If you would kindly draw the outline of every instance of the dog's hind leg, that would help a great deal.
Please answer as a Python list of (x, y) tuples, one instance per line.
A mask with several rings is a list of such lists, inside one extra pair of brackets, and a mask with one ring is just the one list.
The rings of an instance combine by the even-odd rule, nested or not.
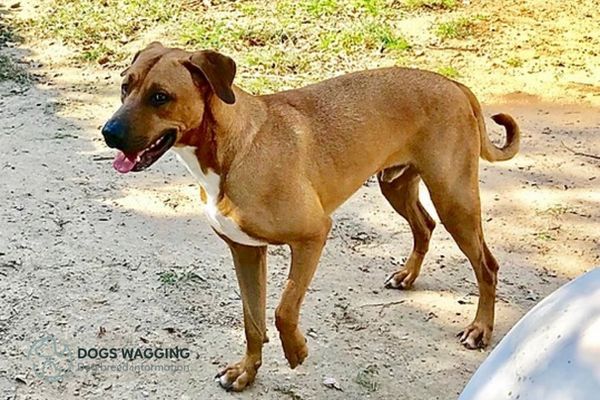
[(487, 246), (484, 239), (481, 221), (481, 212), (478, 183), (478, 162), (477, 158), (461, 157), (452, 159), (453, 174), (438, 174), (433, 170), (426, 170), (421, 173), (443, 225), (452, 236), (459, 247), (469, 260), (475, 273), (479, 289), (479, 300), (475, 320), (459, 334), (461, 343), (471, 349), (483, 347), (489, 344), (493, 327), (498, 264)]
[(404, 267), (393, 273), (386, 279), (385, 286), (391, 288), (406, 289), (410, 288), (419, 274), (424, 257), (428, 249), (430, 240), (435, 223), (425, 210), (419, 200), (419, 184), (420, 178), (414, 167), (408, 165), (389, 168), (379, 173), (378, 178), (381, 190), (383, 194), (394, 209), (408, 221), (413, 234), (413, 249)]

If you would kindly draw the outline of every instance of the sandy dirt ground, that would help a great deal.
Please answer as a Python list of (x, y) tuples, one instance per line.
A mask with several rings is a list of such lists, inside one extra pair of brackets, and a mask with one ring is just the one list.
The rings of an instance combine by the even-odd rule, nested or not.
[[(273, 313), (286, 277), (289, 255), (285, 247), (272, 247), (269, 252), (268, 343), (264, 350), (264, 361), (255, 385), (242, 394), (226, 394), (212, 379), (218, 368), (241, 357), (244, 346), (241, 304), (228, 249), (203, 221), (197, 188), (185, 169), (169, 154), (144, 174), (118, 175), (111, 167), (112, 152), (104, 145), (98, 129), (118, 105), (118, 71), (53, 65), (47, 48), (36, 44), (1, 50), (27, 62), (27, 67), (40, 77), (28, 89), (11, 82), (0, 83), (0, 191), (4, 205), (0, 210), (0, 396), (4, 399), (219, 399), (226, 398), (263, 399), (454, 399), (490, 351), (467, 351), (459, 345), (454, 335), (473, 318), (478, 294), (471, 266), (439, 223), (421, 275), (412, 291), (384, 290), (383, 281), (409, 254), (413, 240), (407, 223), (391, 210), (372, 180), (334, 214), (335, 225), (302, 310), (302, 327), (308, 333), (309, 358), (294, 372), (287, 367), (274, 326)], [(557, 87), (547, 82), (548, 92), (539, 87), (528, 91), (507, 90), (503, 95), (482, 90), (486, 115), (501, 111), (514, 115), (523, 130), (522, 151), (514, 160), (493, 165), (481, 161), (481, 190), (485, 230), (488, 243), (501, 264), (494, 346), (523, 314), (554, 289), (600, 263), (600, 160), (570, 151), (600, 155), (599, 86), (590, 86), (585, 99), (544, 96)], [(187, 347), (192, 357), (165, 363), (187, 367), (185, 372), (78, 370), (78, 361), (58, 383), (36, 377), (29, 352), (33, 342), (50, 333), (75, 352), (78, 347)], [(335, 378), (342, 391), (323, 386), (324, 378)], [(502, 134), (488, 120), (489, 131), (498, 139)], [(462, 81), (481, 89), (481, 82)], [(120, 362), (105, 360), (105, 366)]]

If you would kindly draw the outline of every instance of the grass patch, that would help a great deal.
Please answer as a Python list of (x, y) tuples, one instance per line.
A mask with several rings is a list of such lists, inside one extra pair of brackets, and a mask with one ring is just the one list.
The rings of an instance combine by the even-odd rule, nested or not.
[[(187, 48), (213, 48), (233, 56), (241, 67), (237, 82), (252, 93), (258, 94), (284, 88), (288, 88), (315, 81), (328, 69), (340, 67), (340, 59), (349, 64), (392, 54), (396, 55), (410, 48), (410, 43), (395, 29), (388, 17), (380, 17), (391, 9), (381, 0), (291, 1), (278, 1), (273, 7), (266, 7), (257, 3), (235, 6), (239, 13), (248, 16), (235, 19), (224, 19), (221, 14), (206, 13), (200, 18), (187, 15), (178, 20), (179, 32), (176, 41)], [(277, 80), (278, 76), (287, 78), (284, 82)]]
[(555, 241), (557, 240), (553, 234), (549, 231), (540, 231), (542, 232), (538, 232), (534, 233), (534, 235), (538, 240), (547, 241)]
[[(167, 45), (189, 49), (214, 49), (234, 58), (238, 65), (237, 84), (255, 94), (302, 86), (345, 71), (351, 71), (406, 62), (411, 44), (399, 28), (410, 11), (390, 0), (280, 0), (276, 2), (246, 1), (241, 2), (213, 1), (211, 7), (204, 7), (198, 2), (165, 2), (161, 0), (102, 1), (92, 0), (48, 0), (42, 3), (37, 14), (21, 24), (20, 32), (29, 37), (60, 40), (73, 51), (75, 64), (98, 63), (107, 68), (123, 67), (130, 61), (133, 52), (153, 40), (160, 40)], [(413, 6), (447, 9), (455, 6), (456, 2), (447, 0), (413, 2)], [(129, 43), (135, 40), (141, 44), (134, 47)]]
[(461, 76), (458, 70), (454, 67), (450, 65), (446, 66), (438, 67), (437, 71), (438, 73), (451, 79), (457, 78)]
[(396, 32), (388, 25), (384, 23), (370, 23), (359, 26), (346, 28), (340, 31), (326, 31), (321, 33), (318, 42), (318, 46), (321, 51), (343, 52), (347, 55), (359, 53), (365, 50), (377, 50), (380, 52), (391, 52), (404, 51), (411, 48), (409, 43), (403, 36)]
[(188, 46), (213, 49), (219, 49), (223, 47), (225, 42), (232, 40), (235, 34), (235, 28), (228, 26), (223, 22), (218, 22), (210, 20), (200, 20), (198, 21), (189, 21), (183, 26), (178, 38), (181, 43)]
[(166, 289), (167, 287), (172, 286), (177, 286), (184, 283), (198, 283), (206, 281), (200, 276), (192, 271), (177, 271), (171, 268), (170, 270), (158, 272), (157, 275), (157, 279), (162, 287)]
[(372, 16), (377, 16), (385, 14), (387, 9), (386, 8), (387, 6), (383, 0), (354, 0), (353, 5), (354, 9), (358, 11), (363, 11), (368, 14)]
[(473, 33), (474, 22), (470, 19), (463, 17), (457, 19), (441, 23), (437, 26), (435, 32), (438, 37), (442, 39), (462, 39), (467, 37)]
[(269, 73), (279, 75), (305, 73), (310, 69), (309, 59), (302, 54), (296, 51), (286, 51), (282, 49), (273, 49), (269, 48), (261, 51), (256, 51), (248, 54), (244, 60), (244, 64), (265, 73)]
[(448, 10), (455, 9), (458, 5), (456, 0), (404, 0), (404, 4), (411, 9), (415, 9), (422, 8), (436, 10)]
[(247, 77), (249, 78), (244, 79), (244, 89), (253, 94), (258, 94), (275, 92), (285, 88), (284, 83), (274, 77), (259, 76)]
[(23, 85), (31, 83), (31, 77), (27, 70), (20, 65), (16, 63), (13, 59), (5, 55), (0, 54), (0, 82), (8, 81), (12, 81)]
[(359, 371), (355, 380), (357, 384), (358, 384), (366, 389), (370, 392), (374, 392), (378, 390), (379, 386), (377, 379), (379, 373), (377, 365), (369, 365)]
[(506, 60), (506, 64), (514, 68), (517, 68), (523, 66), (524, 61), (520, 58), (516, 56), (512, 57), (511, 57)]
[(98, 62), (109, 65), (124, 64), (130, 59), (131, 49), (124, 50), (124, 45), (135, 39), (144, 38), (146, 31), (171, 32), (160, 39), (171, 44), (188, 48), (208, 48), (218, 50), (241, 59), (238, 55), (251, 58), (251, 67), (264, 73), (275, 74), (283, 73), (312, 74), (322, 73), (324, 65), (338, 65), (342, 54), (347, 63), (365, 62), (365, 49), (386, 53), (401, 52), (410, 48), (410, 44), (394, 27), (396, 22), (404, 17), (404, 12), (385, 0), (282, 0), (274, 3), (260, 2), (214, 2), (213, 6), (205, 9), (198, 5), (191, 6), (188, 2), (165, 2), (161, 0), (132, 0), (127, 2), (87, 0), (57, 0), (47, 2), (37, 15), (22, 23), (23, 32), (39, 38), (57, 38), (76, 51), (76, 60), (82, 62)]
[(335, 14), (338, 10), (339, 6), (336, 0), (307, 0), (299, 2), (301, 7), (305, 9), (308, 13), (314, 17), (320, 17), (326, 15), (331, 15)]
[(381, 51), (386, 50), (392, 50), (403, 51), (410, 48), (408, 41), (402, 36), (391, 29), (389, 25), (381, 24), (376, 24), (367, 26), (367, 43), (369, 42), (374, 46), (371, 48), (379, 48)]
[(125, 55), (121, 52), (122, 45), (137, 37), (139, 32), (174, 18), (180, 10), (179, 2), (167, 2), (160, 0), (131, 0), (126, 2), (122, 1), (72, 0), (56, 0), (50, 3), (46, 3), (47, 9), (40, 9), (37, 16), (24, 22), (22, 27), (24, 31), (33, 30), (39, 36), (47, 38), (58, 38), (66, 44), (71, 45), (81, 50), (81, 59), (87, 61), (97, 61), (101, 58), (107, 57), (118, 60)]
[(549, 216), (556, 217), (567, 214), (575, 214), (576, 212), (574, 208), (567, 206), (560, 205), (556, 205), (550, 207), (543, 210), (537, 210), (536, 213), (538, 215), (545, 215)]

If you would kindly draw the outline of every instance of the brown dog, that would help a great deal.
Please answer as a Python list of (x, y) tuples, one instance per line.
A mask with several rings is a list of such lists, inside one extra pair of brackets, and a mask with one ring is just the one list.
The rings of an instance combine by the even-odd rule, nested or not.
[(153, 43), (135, 56), (132, 66), (123, 73), (122, 105), (101, 131), (108, 145), (120, 149), (113, 166), (121, 172), (143, 171), (171, 147), (202, 186), (201, 196), (210, 225), (230, 246), (242, 296), (247, 349), (245, 357), (217, 374), (221, 386), (238, 391), (252, 383), (261, 364), (262, 345), (267, 340), (265, 320), (267, 244), (288, 244), (292, 255), (289, 278), (274, 316), (285, 355), (292, 369), (302, 362), (309, 352), (299, 326), (299, 309), (314, 273), (331, 226), (330, 214), (356, 191), (368, 177), (377, 173), (382, 192), (394, 209), (408, 221), (414, 236), (414, 248), (405, 266), (385, 280), (388, 287), (408, 289), (417, 277), (435, 224), (418, 200), (418, 182), (424, 180), (443, 224), (472, 264), (479, 286), (480, 297), (475, 319), (463, 332), (460, 339), (469, 349), (488, 345), (494, 323), (494, 307), (498, 265), (483, 239), (478, 184), (479, 157), (492, 161), (511, 159), (519, 149), (519, 130), (513, 118), (505, 114), (494, 115), (493, 120), (507, 128), (507, 142), (501, 149), (492, 144), (487, 135), (480, 106), (469, 88), (434, 73), (413, 69), (391, 68), (357, 72), (298, 89), (265, 96), (252, 96), (234, 85), (235, 63), (228, 57), (212, 51), (187, 52)]

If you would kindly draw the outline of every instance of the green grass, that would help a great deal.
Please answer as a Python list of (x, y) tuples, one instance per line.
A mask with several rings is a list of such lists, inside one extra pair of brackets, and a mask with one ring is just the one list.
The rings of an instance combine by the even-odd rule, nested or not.
[[(256, 94), (297, 87), (348, 71), (402, 64), (414, 65), (412, 52), (413, 44), (404, 35), (401, 27), (407, 18), (420, 15), (422, 10), (434, 9), (441, 14), (457, 8), (460, 2), (454, 0), (405, 0), (400, 2), (389, 0), (280, 0), (273, 2), (258, 0), (234, 1), (212, 1), (211, 7), (204, 7), (198, 1), (165, 2), (161, 0), (102, 1), (94, 0), (45, 0), (33, 17), (21, 23), (19, 33), (31, 37), (60, 41), (73, 52), (72, 64), (99, 63), (105, 68), (114, 69), (126, 67), (134, 52), (151, 41), (158, 40), (170, 46), (182, 47), (189, 50), (210, 48), (235, 58), (238, 65), (237, 84)], [(465, 36), (470, 28), (470, 20), (464, 18), (440, 24), (436, 31), (444, 38)], [(439, 72), (452, 78), (460, 75), (453, 67), (442, 67)], [(425, 50), (417, 64), (421, 66), (431, 59)]]
[(381, 23), (373, 23), (343, 30), (339, 32), (325, 32), (320, 41), (321, 49), (326, 50), (343, 51), (347, 56), (364, 50), (395, 51), (403, 51), (409, 49), (410, 45), (406, 39), (401, 35), (393, 31), (388, 25)]
[(516, 56), (512, 56), (514, 57), (511, 57), (506, 60), (506, 64), (514, 68), (517, 68), (523, 66), (524, 61), (520, 58)]
[(366, 38), (365, 43), (370, 43), (372, 48), (377, 48), (381, 50), (402, 51), (409, 49), (410, 45), (404, 37), (393, 30), (389, 25), (383, 24), (374, 24), (366, 26)]
[(534, 233), (534, 235), (538, 240), (547, 241), (555, 241), (557, 240), (553, 234), (549, 231), (540, 231), (542, 232), (538, 232)]
[(402, 35), (395, 31), (388, 25), (384, 23), (367, 23), (367, 24), (350, 27), (345, 28), (339, 31), (324, 31), (320, 33), (318, 40), (318, 46), (321, 51), (329, 51), (342, 52), (347, 55), (351, 55), (369, 50), (377, 50), (381, 52), (399, 52), (407, 50), (411, 47), (409, 43)]
[(178, 38), (181, 43), (188, 46), (194, 46), (202, 48), (218, 49), (223, 47), (224, 43), (227, 41), (233, 40), (235, 30), (228, 26), (223, 22), (219, 22), (211, 20), (199, 20), (197, 21), (188, 21), (188, 24), (183, 25)]
[(173, 269), (168, 270), (157, 273), (158, 280), (160, 284), (164, 289), (170, 286), (177, 286), (184, 283), (196, 283), (205, 280), (193, 271), (177, 271)]
[(299, 1), (300, 6), (304, 8), (308, 13), (314, 17), (320, 17), (324, 15), (331, 15), (335, 14), (338, 10), (339, 6), (336, 0), (310, 0), (306, 1)]
[(461, 76), (458, 70), (454, 67), (450, 65), (446, 66), (442, 66), (437, 69), (437, 72), (442, 75), (452, 79), (457, 78)]
[[(339, 1), (278, 1), (274, 7), (260, 8), (257, 4), (238, 6), (237, 10), (246, 17), (226, 21), (222, 16), (205, 14), (200, 18), (183, 17), (178, 22), (181, 28), (175, 41), (189, 48), (214, 48), (234, 56), (246, 73), (238, 77), (237, 82), (252, 93), (262, 93), (297, 86), (301, 83), (309, 83), (322, 77), (323, 71), (340, 66), (340, 59), (352, 62), (389, 57), (395, 58), (412, 47), (405, 37), (394, 27), (393, 16), (389, 17), (390, 8), (382, 0)], [(286, 80), (278, 80), (278, 75)]]
[(385, 14), (387, 10), (387, 6), (384, 0), (354, 0), (352, 5), (356, 11), (363, 11), (372, 16), (377, 16)]
[(309, 70), (310, 65), (306, 56), (300, 52), (294, 51), (286, 51), (282, 49), (265, 48), (248, 54), (244, 59), (244, 64), (253, 68), (265, 74), (269, 73), (279, 75), (305, 73)]
[(463, 39), (467, 37), (473, 33), (474, 22), (468, 18), (462, 17), (457, 19), (452, 20), (438, 24), (435, 31), (436, 35), (442, 39)]
[[(204, 11), (200, 5), (188, 9), (185, 2), (165, 2), (161, 0), (114, 2), (91, 0), (58, 0), (47, 3), (47, 9), (41, 9), (39, 14), (24, 23), (23, 31), (35, 32), (36, 36), (61, 39), (66, 45), (79, 49), (78, 60), (89, 62), (108, 59), (111, 64), (119, 64), (129, 59), (128, 52), (123, 51), (123, 45), (139, 37), (150, 28), (163, 27), (165, 32), (174, 32), (166, 38), (162, 37), (163, 41), (190, 48), (211, 48), (223, 51), (251, 53), (258, 47), (266, 47), (270, 50), (256, 55), (256, 65), (263, 67), (268, 64), (266, 59), (273, 56), (272, 73), (296, 71), (302, 73), (306, 70), (292, 49), (303, 53), (308, 63), (312, 61), (311, 52), (318, 50), (344, 51), (345, 55), (357, 57), (365, 50), (379, 50), (383, 52), (394, 52), (407, 50), (411, 46), (402, 35), (393, 28), (393, 21), (402, 17), (402, 13), (384, 0), (282, 0), (271, 4), (255, 1), (217, 4)], [(335, 54), (327, 54), (325, 62), (335, 63)]]
[(172, 271), (164, 271), (158, 273), (158, 280), (161, 284), (162, 285), (174, 285), (176, 284), (178, 280), (176, 272)]
[(39, 36), (57, 38), (82, 50), (81, 59), (87, 61), (96, 61), (103, 57), (110, 57), (117, 60), (125, 56), (120, 50), (124, 44), (137, 35), (139, 31), (146, 29), (174, 18), (181, 9), (179, 2), (168, 2), (160, 0), (143, 0), (117, 1), (113, 2), (92, 0), (56, 0), (48, 4), (47, 10), (40, 10), (37, 16), (25, 22), (22, 31), (35, 30)]

